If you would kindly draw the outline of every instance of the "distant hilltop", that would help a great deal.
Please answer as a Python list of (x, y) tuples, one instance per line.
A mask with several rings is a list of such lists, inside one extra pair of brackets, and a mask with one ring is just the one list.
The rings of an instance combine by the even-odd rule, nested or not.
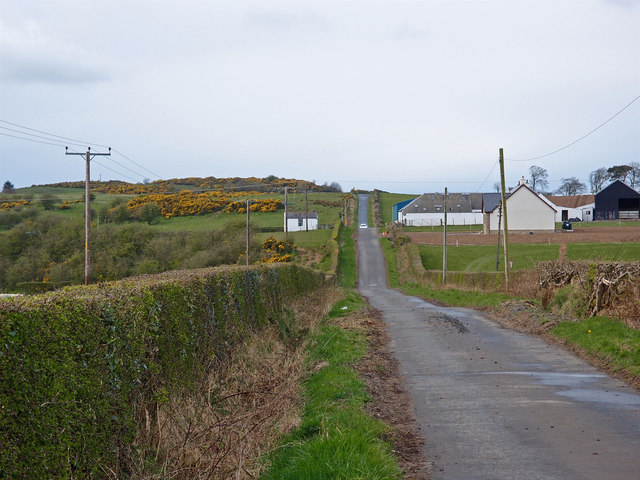
[[(275, 193), (287, 187), (293, 190), (302, 191), (306, 188), (310, 191), (319, 192), (342, 192), (341, 186), (335, 182), (328, 184), (319, 185), (312, 181), (281, 178), (272, 175), (265, 178), (249, 177), (244, 178), (240, 177), (225, 178), (207, 177), (192, 177), (177, 179), (159, 180), (151, 182), (135, 183), (113, 180), (103, 182), (99, 181), (91, 181), (91, 190), (95, 192), (115, 194), (132, 194), (136, 195), (177, 192), (181, 190), (204, 191), (218, 190), (223, 191), (250, 191), (268, 193)], [(72, 188), (85, 188), (85, 181), (75, 181), (33, 186)]]

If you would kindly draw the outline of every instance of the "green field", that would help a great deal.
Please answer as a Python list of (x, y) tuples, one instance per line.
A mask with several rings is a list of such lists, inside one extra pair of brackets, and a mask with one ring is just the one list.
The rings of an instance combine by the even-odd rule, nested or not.
[(628, 242), (624, 243), (579, 243), (567, 245), (567, 260), (573, 261), (582, 260), (626, 261), (636, 261), (640, 260), (640, 242)]
[(419, 197), (419, 195), (408, 194), (404, 194), (388, 193), (379, 193), (380, 200), (380, 204), (382, 219), (385, 224), (390, 224), (392, 220), (392, 208), (394, 204)]
[[(613, 243), (567, 244), (567, 260), (574, 261), (587, 260), (630, 261), (637, 261), (640, 257), (640, 242), (632, 243)], [(448, 270), (455, 271), (496, 271), (497, 246), (493, 245), (465, 246), (453, 246), (449, 243), (447, 259)], [(559, 245), (555, 244), (550, 245), (544, 244), (535, 245), (527, 244), (511, 244), (509, 250), (510, 259), (513, 263), (513, 270), (533, 269), (536, 262), (554, 260), (559, 258)], [(442, 246), (420, 245), (419, 249), (423, 264), (427, 270), (442, 270)], [(501, 245), (500, 252), (500, 266), (498, 270), (503, 268), (504, 251)]]

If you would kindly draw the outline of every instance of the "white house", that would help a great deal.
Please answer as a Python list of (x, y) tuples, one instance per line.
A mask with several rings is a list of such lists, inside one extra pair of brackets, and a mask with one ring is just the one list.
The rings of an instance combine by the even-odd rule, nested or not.
[(308, 222), (308, 230), (318, 230), (318, 212), (309, 212), (308, 214), (305, 212), (287, 212), (286, 215), (285, 220), (287, 228), (286, 230), (290, 232), (301, 231), (307, 231), (307, 220)]
[(555, 222), (561, 222), (576, 218), (583, 222), (589, 222), (593, 221), (593, 215), (595, 207), (595, 195), (551, 196), (553, 195), (545, 195), (544, 197), (557, 212)]
[[(405, 204), (398, 204), (397, 221), (407, 226), (439, 226), (444, 224), (444, 193), (426, 193)], [(448, 193), (446, 201), (447, 217), (447, 225), (483, 225), (482, 200), (482, 193)]]
[[(517, 187), (507, 195), (507, 221), (509, 231), (530, 231), (534, 232), (545, 231), (553, 232), (555, 228), (555, 220), (556, 210), (544, 199), (531, 189), (523, 177)], [(500, 193), (483, 194), (484, 233), (490, 233), (498, 230), (500, 210)], [(505, 223), (501, 219), (500, 224)]]

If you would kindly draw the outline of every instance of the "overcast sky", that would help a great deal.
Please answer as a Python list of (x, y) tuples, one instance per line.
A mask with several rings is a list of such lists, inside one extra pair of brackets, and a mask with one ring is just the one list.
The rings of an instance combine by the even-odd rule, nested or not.
[[(0, 0), (0, 181), (11, 180), (17, 187), (85, 178), (82, 158), (64, 155), (64, 144), (77, 151), (109, 145), (120, 152), (92, 163), (92, 179), (138, 181), (197, 176), (274, 176), (340, 183), (345, 190), (353, 187), (411, 193), (448, 190), (452, 192), (490, 191), (499, 178), (498, 149), (503, 146), (506, 159), (529, 159), (557, 150), (593, 130), (640, 95), (640, 0), (332, 1), (118, 1)], [(506, 162), (507, 183), (514, 184), (534, 164), (548, 169), (551, 189), (557, 187), (561, 178), (575, 176), (586, 183), (591, 170), (640, 160), (640, 99), (600, 129), (569, 148), (536, 161)], [(79, 140), (79, 144), (39, 133), (34, 130)], [(8, 135), (57, 144), (52, 145), (14, 138)]]

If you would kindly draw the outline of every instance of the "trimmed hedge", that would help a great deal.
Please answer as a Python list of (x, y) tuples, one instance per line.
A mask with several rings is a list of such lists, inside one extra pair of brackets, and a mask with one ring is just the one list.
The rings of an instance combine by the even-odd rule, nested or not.
[(225, 356), (230, 344), (240, 340), (246, 333), (278, 320), (285, 309), (287, 298), (314, 290), (324, 284), (324, 274), (291, 263), (270, 266), (210, 268), (131, 278), (116, 282), (86, 287), (73, 287), (39, 296), (0, 300), (0, 478), (77, 478), (128, 477), (129, 457), (136, 448), (137, 421), (143, 409), (154, 412), (154, 405), (166, 399), (168, 394), (191, 388), (217, 357)]

